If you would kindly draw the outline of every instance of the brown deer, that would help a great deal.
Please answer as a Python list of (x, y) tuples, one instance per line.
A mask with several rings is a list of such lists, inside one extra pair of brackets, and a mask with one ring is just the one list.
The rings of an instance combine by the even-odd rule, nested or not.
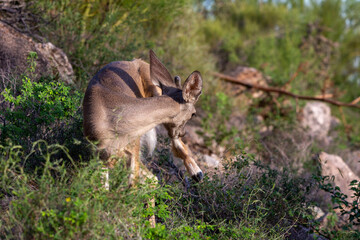
[[(132, 61), (120, 61), (110, 63), (97, 72), (90, 82), (86, 91), (83, 103), (84, 133), (89, 140), (96, 142), (100, 156), (107, 168), (112, 168), (117, 158), (127, 158), (127, 165), (130, 169), (129, 186), (145, 178), (157, 179), (142, 163), (140, 159), (140, 137), (146, 133), (156, 134), (153, 128), (160, 124), (164, 125), (172, 142), (172, 150), (175, 157), (181, 158), (188, 172), (195, 180), (200, 181), (204, 174), (191, 156), (189, 149), (180, 139), (184, 134), (184, 127), (187, 122), (196, 112), (195, 105), (202, 91), (202, 76), (197, 70), (191, 73), (181, 88), (181, 79), (177, 76), (173, 79), (167, 69), (160, 61), (152, 50), (150, 50), (150, 65), (138, 58)], [(105, 187), (109, 189), (107, 171), (105, 176)]]

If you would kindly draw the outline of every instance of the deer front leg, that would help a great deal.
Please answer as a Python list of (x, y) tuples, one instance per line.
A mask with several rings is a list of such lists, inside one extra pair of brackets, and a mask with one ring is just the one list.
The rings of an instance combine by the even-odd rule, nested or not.
[(180, 138), (173, 138), (172, 141), (172, 149), (174, 156), (182, 159), (186, 168), (188, 172), (195, 181), (199, 182), (203, 177), (203, 173), (194, 160), (190, 155), (191, 153), (187, 146), (184, 144)]

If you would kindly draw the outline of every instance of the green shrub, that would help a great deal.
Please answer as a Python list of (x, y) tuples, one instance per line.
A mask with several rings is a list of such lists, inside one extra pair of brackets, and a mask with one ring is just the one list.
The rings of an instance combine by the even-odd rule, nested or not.
[[(45, 139), (51, 142), (56, 142), (65, 143), (71, 136), (75, 137), (76, 132), (80, 132), (81, 115), (79, 110), (82, 94), (61, 82), (56, 79), (50, 78), (42, 78), (35, 82), (27, 75), (23, 75), (20, 83), (16, 89), (10, 88), (5, 88), (0, 94), (3, 99), (4, 110), (2, 114), (3, 121), (0, 126), (1, 140), (3, 144), (9, 140), (16, 144), (30, 147), (34, 141), (41, 139)], [(33, 73), (35, 68), (34, 61), (30, 59), (29, 64), (29, 72)], [(73, 129), (75, 125), (79, 129), (75, 132)]]
[[(136, 238), (148, 231), (149, 225), (147, 218), (153, 211), (161, 218), (167, 215), (166, 207), (162, 202), (170, 197), (166, 193), (166, 188), (153, 189), (147, 184), (141, 185), (136, 188), (128, 188), (128, 172), (121, 161), (110, 174), (111, 191), (107, 191), (102, 187), (101, 180), (102, 164), (95, 156), (85, 165), (77, 167), (72, 158), (68, 154), (68, 150), (60, 145), (48, 145), (43, 141), (34, 143), (33, 149), (38, 149), (42, 154), (44, 165), (33, 170), (33, 172), (25, 171), (21, 164), (27, 157), (20, 146), (10, 146), (4, 147), (0, 145), (0, 200), (3, 204), (1, 205), (0, 228), (0, 239), (7, 239), (21, 238), (28, 239), (83, 239)], [(156, 195), (158, 203), (156, 209), (150, 209), (143, 205)], [(65, 152), (68, 159), (57, 158), (59, 150)], [(67, 166), (66, 162), (72, 162), (71, 166)]]
[[(360, 182), (356, 180), (352, 181), (349, 186), (350, 190), (352, 190), (353, 194), (351, 197), (353, 201), (348, 201), (348, 196), (345, 195), (338, 186), (334, 186), (329, 176), (314, 176), (314, 178), (318, 184), (320, 189), (324, 190), (326, 192), (331, 194), (331, 201), (333, 205), (333, 210), (337, 209), (341, 215), (345, 220), (345, 222), (338, 222), (338, 219), (335, 219), (333, 224), (331, 224), (325, 228), (316, 230), (329, 238), (334, 239), (359, 239), (360, 235), (360, 232), (358, 228), (360, 224), (360, 210), (359, 206), (360, 202)], [(336, 216), (335, 212), (333, 215)]]
[(2, 94), (6, 102), (11, 106), (4, 114), (5, 119), (7, 123), (1, 127), (2, 133), (2, 138), (11, 138), (11, 140), (21, 143), (24, 138), (30, 137), (32, 141), (39, 139), (40, 134), (46, 134), (39, 130), (44, 126), (46, 131), (50, 131), (53, 129), (47, 127), (62, 120), (66, 123), (75, 115), (79, 106), (80, 98), (80, 94), (77, 92), (71, 92), (70, 88), (59, 82), (33, 82), (25, 75), (22, 80), (22, 84), (19, 90), (20, 94), (16, 96), (13, 92), (12, 94), (9, 89), (5, 89)]

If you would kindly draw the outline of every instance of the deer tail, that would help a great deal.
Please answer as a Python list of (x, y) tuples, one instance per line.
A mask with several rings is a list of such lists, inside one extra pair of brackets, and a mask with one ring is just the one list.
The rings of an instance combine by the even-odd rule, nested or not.
[(153, 153), (155, 149), (157, 142), (157, 138), (156, 129), (154, 128), (150, 130), (143, 135), (141, 137), (141, 149), (144, 149), (145, 151), (145, 156), (152, 156)]

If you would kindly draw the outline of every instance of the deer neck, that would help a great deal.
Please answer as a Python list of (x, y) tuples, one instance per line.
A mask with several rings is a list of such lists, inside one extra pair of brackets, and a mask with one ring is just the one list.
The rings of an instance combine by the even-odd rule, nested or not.
[(148, 98), (144, 98), (146, 102), (144, 111), (141, 115), (145, 124), (147, 123), (151, 125), (153, 124), (158, 125), (158, 124), (167, 123), (171, 122), (172, 119), (180, 113), (180, 103), (179, 103), (174, 99), (166, 95), (156, 97)]
[(165, 95), (160, 96), (147, 98), (137, 98), (135, 103), (127, 105), (128, 107), (125, 106), (126, 110), (124, 116), (120, 111), (117, 115), (117, 119), (121, 119), (121, 121), (118, 121), (117, 132), (124, 135), (139, 136), (145, 133), (156, 126), (163, 123), (171, 123), (173, 118), (180, 113), (180, 104), (174, 99)]

